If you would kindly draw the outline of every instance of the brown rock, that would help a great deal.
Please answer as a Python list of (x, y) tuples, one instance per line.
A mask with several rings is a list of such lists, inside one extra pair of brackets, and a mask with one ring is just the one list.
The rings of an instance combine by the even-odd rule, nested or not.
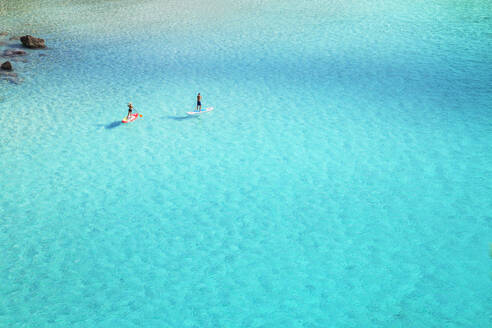
[(7, 36), (8, 34), (8, 32), (0, 32), (0, 36)]
[(7, 61), (3, 63), (0, 67), (3, 70), (12, 71), (13, 68), (12, 67), (11, 63), (8, 61)]
[(34, 49), (41, 48), (45, 48), (45, 40), (40, 38), (36, 38), (29, 35), (24, 35), (26, 36), (22, 36), (20, 39), (23, 45), (28, 48)]

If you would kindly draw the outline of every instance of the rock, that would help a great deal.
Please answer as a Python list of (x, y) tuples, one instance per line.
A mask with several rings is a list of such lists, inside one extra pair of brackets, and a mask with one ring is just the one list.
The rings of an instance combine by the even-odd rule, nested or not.
[(13, 36), (8, 39), (10, 40), (12, 41), (13, 40), (20, 40), (20, 37), (18, 36)]
[(27, 54), (26, 51), (18, 49), (8, 49), (3, 52), (2, 56), (6, 57), (21, 56), (22, 56)]
[(7, 36), (8, 34), (8, 32), (2, 31), (1, 33), (0, 31), (0, 36)]
[(24, 35), (26, 36), (22, 36), (20, 39), (23, 45), (28, 48), (34, 49), (41, 48), (45, 48), (45, 40), (40, 38), (36, 38), (29, 35)]
[(7, 43), (2, 41), (0, 41), (0, 46), (4, 46), (8, 44)]
[(11, 63), (8, 61), (7, 61), (3, 63), (0, 67), (3, 70), (12, 71), (13, 68), (12, 67)]

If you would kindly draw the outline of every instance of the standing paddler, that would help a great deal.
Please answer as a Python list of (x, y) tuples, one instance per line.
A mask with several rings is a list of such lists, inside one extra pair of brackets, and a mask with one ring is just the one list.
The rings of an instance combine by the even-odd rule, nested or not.
[(197, 102), (196, 111), (201, 111), (201, 102), (202, 98), (200, 94), (201, 93), (198, 93), (197, 98)]

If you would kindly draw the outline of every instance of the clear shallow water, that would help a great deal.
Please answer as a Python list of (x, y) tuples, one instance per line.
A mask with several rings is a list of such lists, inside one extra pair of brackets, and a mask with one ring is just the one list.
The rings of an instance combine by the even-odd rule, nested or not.
[[(297, 3), (293, 1), (241, 2), (84, 1), (69, 5), (56, 1), (21, 2), (7, 1), (1, 8), (2, 28), (12, 35), (30, 33), (44, 37), (49, 45), (44, 58), (31, 51), (28, 63), (13, 63), (24, 81), (21, 85), (0, 84), (0, 168), (0, 249), (0, 324), (15, 327), (412, 327), (490, 327), (492, 261), (488, 253), (492, 234), (491, 173), (491, 110), (490, 4), (484, 1), (454, 2), (353, 1)], [(200, 118), (187, 118), (184, 113), (193, 107), (197, 91), (217, 110)], [(144, 117), (129, 125), (118, 124), (131, 100)]]

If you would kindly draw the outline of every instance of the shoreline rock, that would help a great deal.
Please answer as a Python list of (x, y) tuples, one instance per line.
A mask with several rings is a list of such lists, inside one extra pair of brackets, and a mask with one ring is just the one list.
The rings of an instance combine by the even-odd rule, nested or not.
[[(0, 82), (6, 81), (15, 84), (19, 84), (23, 82), (22, 78), (18, 76), (17, 72), (14, 72), (13, 62), (27, 62), (26, 56), (28, 55), (28, 51), (17, 48), (11, 48), (14, 44), (2, 40), (0, 43), (1, 48), (0, 49)], [(34, 37), (29, 35), (26, 35), (21, 37), (17, 36), (11, 36), (8, 40), (20, 40), (23, 47), (31, 49), (39, 49), (46, 48), (45, 41), (44, 39)], [(0, 37), (7, 37), (9, 33), (0, 31)], [(8, 59), (2, 63), (1, 58)], [(39, 56), (45, 56), (42, 52)]]
[(45, 40), (40, 38), (36, 38), (29, 35), (25, 35), (25, 36), (20, 37), (21, 43), (22, 41), (23, 46), (28, 48), (33, 49), (45, 48)]
[(13, 70), (12, 63), (11, 65), (10, 61), (7, 61), (5, 62), (0, 65), (0, 69), (8, 71), (12, 71)]

